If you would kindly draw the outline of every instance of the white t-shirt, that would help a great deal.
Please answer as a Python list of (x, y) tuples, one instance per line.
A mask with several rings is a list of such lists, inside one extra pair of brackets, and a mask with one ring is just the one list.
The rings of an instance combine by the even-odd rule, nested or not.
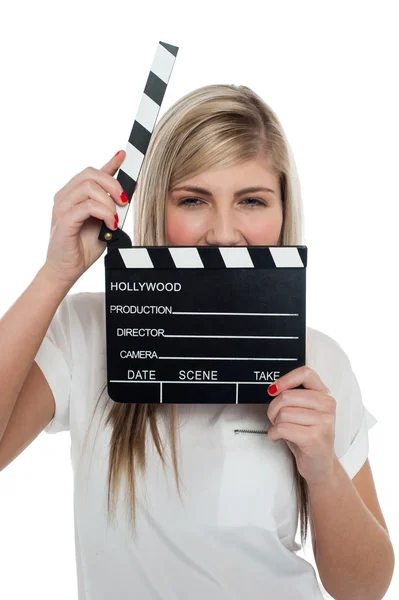
[[(35, 359), (51, 387), (56, 403), (55, 417), (45, 429), (49, 434), (69, 429), (71, 438), (71, 459), (74, 477), (75, 538), (79, 600), (188, 600), (241, 600), (245, 597), (255, 600), (310, 600), (323, 598), (313, 566), (295, 553), (302, 547), (295, 540), (298, 525), (296, 496), (291, 452), (283, 439), (274, 444), (264, 434), (235, 433), (234, 429), (267, 430), (271, 425), (263, 405), (224, 404), (179, 405), (180, 438), (179, 471), (182, 481), (183, 505), (178, 496), (172, 465), (165, 405), (160, 405), (157, 420), (161, 435), (167, 446), (168, 467), (164, 471), (150, 433), (148, 439), (146, 477), (137, 479), (137, 534), (134, 540), (124, 508), (124, 482), (120, 492), (117, 526), (107, 525), (107, 481), (110, 428), (98, 427), (104, 405), (109, 401), (106, 385), (105, 301), (103, 292), (68, 294), (59, 306)], [(336, 401), (335, 453), (352, 479), (368, 457), (368, 431), (377, 421), (363, 405), (360, 389), (347, 355), (335, 341), (323, 332), (307, 327), (306, 364), (315, 369)], [(89, 441), (97, 435), (94, 450), (90, 442), (81, 461), (80, 454), (96, 402), (104, 389), (90, 432)]]

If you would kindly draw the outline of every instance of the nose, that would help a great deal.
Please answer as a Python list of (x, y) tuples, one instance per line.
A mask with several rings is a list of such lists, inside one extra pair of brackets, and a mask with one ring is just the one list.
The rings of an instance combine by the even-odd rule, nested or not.
[(231, 215), (227, 213), (219, 213), (213, 217), (212, 221), (205, 237), (205, 240), (208, 245), (224, 246), (239, 245), (245, 245), (245, 239), (237, 227), (237, 225)]

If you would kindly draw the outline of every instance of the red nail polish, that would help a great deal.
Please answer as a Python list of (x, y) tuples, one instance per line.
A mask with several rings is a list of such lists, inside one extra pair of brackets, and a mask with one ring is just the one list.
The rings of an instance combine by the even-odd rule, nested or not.
[(124, 191), (123, 191), (120, 196), (121, 200), (125, 203), (127, 203), (129, 199), (128, 198), (128, 197)]
[(273, 385), (269, 386), (268, 391), (269, 394), (275, 394), (277, 391), (277, 387), (274, 383)]
[(121, 152), (119, 151), (113, 156), (115, 157)]

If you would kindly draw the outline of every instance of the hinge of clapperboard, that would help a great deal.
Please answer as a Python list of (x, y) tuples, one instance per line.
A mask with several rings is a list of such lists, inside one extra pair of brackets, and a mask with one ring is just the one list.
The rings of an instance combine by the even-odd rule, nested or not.
[(113, 248), (132, 248), (132, 242), (128, 234), (122, 230), (135, 189), (141, 168), (167, 87), (179, 48), (160, 41), (157, 48), (134, 123), (127, 143), (125, 159), (117, 173), (116, 178), (121, 185), (129, 200), (128, 204), (124, 207), (115, 204), (119, 219), (119, 226), (115, 231), (108, 228), (103, 220), (98, 239), (107, 242), (107, 251)]

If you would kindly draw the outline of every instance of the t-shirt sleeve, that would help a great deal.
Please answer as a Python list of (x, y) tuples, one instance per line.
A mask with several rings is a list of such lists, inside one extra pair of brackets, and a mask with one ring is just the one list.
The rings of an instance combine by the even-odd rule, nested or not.
[(345, 366), (338, 395), (336, 415), (335, 444), (337, 457), (351, 479), (356, 475), (367, 459), (369, 451), (369, 439), (368, 432), (378, 421), (363, 403), (362, 395), (358, 381), (347, 356), (346, 357)]
[(70, 401), (72, 377), (72, 364), (69, 311), (68, 307), (69, 299), (67, 294), (60, 304), (52, 320), (40, 347), (34, 360), (42, 371), (52, 391), (55, 402), (55, 413), (53, 418), (43, 431), (48, 433), (55, 433), (70, 430), (70, 424), (69, 418), (70, 410)]

